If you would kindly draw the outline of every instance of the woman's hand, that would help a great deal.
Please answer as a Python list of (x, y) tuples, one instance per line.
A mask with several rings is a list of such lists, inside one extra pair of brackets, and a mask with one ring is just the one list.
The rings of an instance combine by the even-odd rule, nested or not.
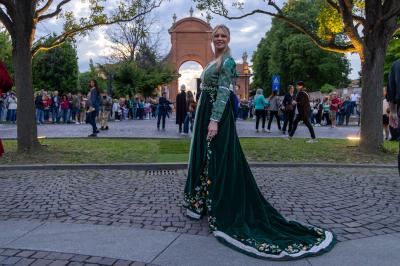
[(210, 121), (208, 128), (208, 132), (207, 139), (211, 140), (211, 139), (217, 135), (218, 131), (218, 122), (214, 121)]

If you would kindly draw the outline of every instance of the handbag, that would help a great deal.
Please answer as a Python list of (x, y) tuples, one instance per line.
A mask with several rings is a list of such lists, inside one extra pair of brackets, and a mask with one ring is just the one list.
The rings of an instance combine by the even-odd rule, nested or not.
[(285, 105), (285, 110), (286, 112), (290, 112), (293, 111), (293, 104), (290, 103), (290, 104)]

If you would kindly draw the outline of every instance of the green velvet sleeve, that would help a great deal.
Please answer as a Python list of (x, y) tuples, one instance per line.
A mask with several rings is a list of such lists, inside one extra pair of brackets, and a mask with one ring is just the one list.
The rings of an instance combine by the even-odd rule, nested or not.
[(216, 99), (213, 105), (211, 119), (213, 121), (219, 122), (225, 109), (227, 103), (229, 99), (231, 91), (233, 88), (235, 79), (236, 69), (236, 62), (230, 57), (225, 59), (221, 67), (218, 80), (218, 87)]

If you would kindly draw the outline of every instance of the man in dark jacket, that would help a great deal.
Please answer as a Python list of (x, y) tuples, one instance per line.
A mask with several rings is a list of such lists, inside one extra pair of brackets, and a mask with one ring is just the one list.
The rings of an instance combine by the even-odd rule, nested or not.
[(297, 106), (298, 114), (297, 114), (295, 119), (293, 123), (293, 127), (289, 135), (289, 139), (292, 139), (293, 135), (294, 135), (297, 128), (299, 122), (302, 121), (306, 125), (310, 132), (311, 138), (308, 142), (308, 143), (312, 143), (317, 142), (316, 139), (315, 135), (314, 130), (309, 120), (309, 117), (311, 110), (309, 99), (309, 96), (305, 90), (304, 86), (304, 82), (300, 81), (297, 84), (297, 88), (298, 92), (295, 101), (292, 103), (297, 104)]
[[(400, 116), (398, 110), (400, 103), (400, 60), (398, 60), (393, 63), (391, 70), (389, 74), (387, 88), (387, 93), (386, 98), (389, 103), (391, 111), (391, 115), (396, 115), (396, 113), (398, 117), (397, 118), (399, 122), (400, 120)], [(399, 176), (400, 174), (400, 148), (399, 150), (398, 158), (398, 162)], [(396, 130), (399, 131), (399, 128)]]
[(286, 133), (287, 124), (289, 126), (288, 132), (290, 133), (292, 131), (293, 123), (295, 112), (295, 107), (293, 103), (294, 97), (294, 87), (295, 86), (291, 85), (288, 88), (288, 92), (286, 93), (284, 98), (282, 104), (284, 108), (284, 124), (282, 130), (283, 135), (285, 135)]
[(182, 133), (182, 126), (186, 117), (187, 113), (186, 93), (186, 89), (185, 85), (182, 85), (181, 88), (181, 92), (177, 95), (176, 100), (176, 124), (179, 125), (179, 133), (183, 134)]

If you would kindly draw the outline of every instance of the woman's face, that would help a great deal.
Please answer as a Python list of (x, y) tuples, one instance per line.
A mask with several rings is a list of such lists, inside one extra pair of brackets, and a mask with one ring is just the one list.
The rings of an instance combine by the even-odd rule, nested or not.
[(228, 45), (230, 40), (228, 34), (227, 36), (226, 32), (221, 29), (218, 29), (214, 35), (213, 38), (213, 43), (216, 50), (224, 50)]
[(91, 80), (90, 83), (90, 87), (95, 87), (95, 84), (93, 80)]

